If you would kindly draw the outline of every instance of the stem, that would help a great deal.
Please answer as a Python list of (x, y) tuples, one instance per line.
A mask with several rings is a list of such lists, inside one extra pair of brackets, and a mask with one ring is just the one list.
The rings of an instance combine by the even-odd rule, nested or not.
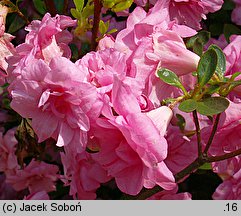
[(51, 16), (55, 16), (57, 13), (54, 2), (53, 0), (44, 0), (45, 4), (47, 8), (47, 9), (51, 15)]
[(91, 50), (95, 50), (97, 46), (97, 42), (96, 41), (98, 33), (99, 28), (100, 16), (101, 12), (102, 4), (100, 0), (94, 0), (94, 21), (92, 31), (91, 48)]
[(229, 153), (224, 154), (219, 156), (209, 157), (207, 158), (207, 162), (211, 163), (212, 162), (216, 162), (228, 159), (236, 156), (241, 155), (241, 148), (239, 149)]
[(201, 138), (200, 127), (198, 118), (197, 113), (197, 112), (195, 109), (193, 112), (193, 116), (196, 129), (197, 140), (198, 148), (198, 156), (199, 158), (202, 157), (202, 151)]
[(208, 142), (204, 150), (203, 154), (206, 155), (211, 145), (215, 134), (217, 130), (218, 125), (220, 118), (221, 114), (218, 114), (216, 117), (215, 121), (213, 125), (212, 131), (209, 138)]

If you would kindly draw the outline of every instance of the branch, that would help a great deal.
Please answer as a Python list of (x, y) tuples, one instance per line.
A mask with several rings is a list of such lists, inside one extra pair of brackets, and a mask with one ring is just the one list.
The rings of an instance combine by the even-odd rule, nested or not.
[(207, 162), (211, 163), (212, 162), (216, 162), (224, 160), (229, 159), (236, 156), (241, 155), (241, 149), (238, 149), (238, 150), (228, 153), (218, 156), (209, 157), (207, 158)]
[(218, 124), (220, 119), (221, 113), (217, 115), (215, 121), (213, 125), (212, 131), (209, 138), (208, 142), (203, 152), (204, 155), (207, 155), (207, 153), (211, 145), (215, 134), (217, 130)]
[(95, 51), (94, 50), (96, 49), (97, 45), (96, 39), (98, 35), (99, 27), (100, 17), (102, 6), (102, 4), (100, 0), (94, 0), (94, 21), (92, 31), (91, 47), (91, 50)]
[(198, 148), (198, 156), (199, 158), (202, 157), (202, 149), (201, 140), (200, 127), (198, 118), (197, 113), (197, 112), (195, 109), (193, 112), (193, 116), (196, 129), (197, 140)]

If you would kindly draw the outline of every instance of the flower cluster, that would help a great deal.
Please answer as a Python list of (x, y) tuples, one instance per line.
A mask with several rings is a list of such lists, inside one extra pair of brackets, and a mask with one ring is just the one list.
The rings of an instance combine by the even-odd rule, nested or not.
[[(41, 21), (33, 20), (25, 29), (28, 33), (25, 38), (25, 42), (15, 47), (10, 43), (12, 36), (4, 32), (7, 7), (0, 5), (0, 67), (3, 72), (1, 76), (2, 85), (7, 81), (9, 94), (11, 98), (10, 107), (31, 125), (26, 130), (31, 136), (21, 134), (20, 127), (0, 132), (0, 167), (2, 182), (8, 185), (5, 190), (9, 190), (15, 197), (18, 191), (23, 191), (23, 199), (49, 199), (48, 192), (56, 191), (56, 182), (69, 187), (69, 195), (75, 199), (95, 199), (97, 190), (104, 184), (113, 184), (124, 194), (136, 196), (144, 188), (151, 189), (157, 186), (164, 190), (148, 198), (151, 199), (191, 199), (191, 194), (178, 191), (178, 181), (187, 178), (178, 179), (178, 174), (197, 159), (199, 149), (204, 150), (210, 141), (210, 131), (212, 131), (214, 118), (198, 114), (196, 118), (188, 113), (179, 110), (175, 105), (185, 99), (183, 92), (192, 90), (200, 78), (194, 75), (200, 66), (202, 55), (186, 46), (188, 38), (195, 36), (202, 27), (201, 22), (208, 13), (218, 11), (222, 6), (224, 0), (210, 1), (186, 1), (168, 0), (148, 1), (148, 11), (143, 8), (147, 5), (147, 1), (135, 1), (136, 7), (128, 16), (125, 27), (114, 37), (106, 35), (100, 40), (97, 49), (86, 54), (73, 63), (71, 59), (71, 51), (69, 44), (75, 38), (69, 28), (76, 28), (77, 22), (68, 16), (58, 15), (53, 17), (47, 12)], [(212, 144), (208, 152), (211, 158), (241, 149), (240, 138), (240, 123), (241, 119), (240, 104), (241, 89), (238, 85), (228, 96), (229, 106), (221, 115)], [(241, 170), (240, 155), (224, 161), (212, 163), (212, 169), (224, 180), (213, 195), (213, 199), (240, 199)], [(232, 35), (229, 44), (212, 39), (208, 42), (222, 44), (223, 52), (226, 57), (226, 70), (223, 76), (228, 79), (241, 69), (241, 36)], [(158, 73), (160, 69), (171, 71), (182, 81), (183, 89), (159, 79)], [(235, 1), (237, 6), (232, 15), (232, 19), (238, 24), (239, 1)], [(179, 98), (173, 103), (164, 103), (167, 98)], [(40, 153), (42, 148), (49, 154), (51, 159)], [(240, 74), (236, 74), (232, 81), (239, 81)], [(180, 127), (180, 116), (185, 124)], [(200, 142), (198, 133), (203, 136)], [(26, 149), (33, 152), (31, 156)], [(197, 118), (199, 131), (197, 130)]]

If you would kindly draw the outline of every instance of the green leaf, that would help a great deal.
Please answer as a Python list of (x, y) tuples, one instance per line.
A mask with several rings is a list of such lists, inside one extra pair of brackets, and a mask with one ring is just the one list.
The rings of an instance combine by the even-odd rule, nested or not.
[(203, 50), (203, 45), (202, 41), (198, 38), (197, 38), (194, 43), (193, 48), (193, 52), (200, 56), (202, 56)]
[(216, 52), (217, 56), (217, 66), (216, 71), (215, 71), (217, 75), (218, 75), (220, 79), (223, 79), (224, 74), (226, 70), (226, 59), (224, 54), (221, 48), (216, 45), (212, 44), (214, 45), (209, 46), (208, 50), (209, 49), (213, 49)]
[(133, 2), (133, 0), (125, 0), (127, 1), (123, 1), (119, 3), (118, 3), (111, 8), (112, 11), (115, 12), (119, 12), (129, 8), (132, 4)]
[(199, 61), (197, 69), (198, 81), (199, 84), (201, 88), (202, 87), (209, 81), (215, 72), (215, 71), (217, 67), (217, 56), (216, 52), (212, 49), (211, 49), (209, 50), (208, 50), (204, 53)]
[(206, 170), (212, 170), (212, 167), (210, 163), (206, 163), (204, 164), (197, 169)]
[(180, 103), (179, 108), (178, 106), (179, 110), (180, 110), (184, 112), (187, 112), (188, 113), (193, 111), (197, 109), (197, 101), (196, 101), (193, 99), (188, 99)]
[(84, 6), (84, 0), (74, 0), (74, 5), (75, 3), (76, 9), (80, 12), (81, 12)]
[(211, 37), (210, 32), (206, 31), (202, 31), (198, 33), (192, 37), (189, 38), (186, 43), (187, 48), (193, 48), (195, 45), (196, 40), (199, 40), (199, 43), (203, 43), (201, 44), (204, 45), (209, 41), (210, 37)]
[(42, 0), (33, 0), (34, 6), (39, 13), (43, 15), (47, 12), (47, 9), (44, 1)]
[(229, 101), (226, 98), (222, 97), (208, 97), (210, 98), (205, 98), (202, 100), (197, 102), (197, 109), (196, 107), (197, 112), (201, 114), (206, 116), (210, 116), (218, 114), (223, 112), (227, 109), (229, 105)]
[(180, 114), (176, 114), (177, 122), (177, 126), (181, 129), (179, 130), (184, 130), (186, 125), (186, 123), (185, 118), (181, 115)]
[(241, 76), (241, 72), (237, 72), (233, 74), (232, 75), (230, 79), (231, 82), (235, 80), (235, 78), (237, 78), (240, 74)]
[(113, 29), (111, 29), (111, 30), (107, 32), (107, 34), (111, 34), (116, 32), (119, 31), (115, 28)]
[(73, 8), (71, 8), (70, 11), (73, 17), (79, 20), (81, 20), (81, 16), (80, 12)]
[(159, 69), (157, 73), (160, 79), (166, 83), (170, 85), (175, 86), (179, 88), (183, 88), (183, 86), (180, 80), (177, 75), (173, 72), (167, 69), (163, 68), (161, 69)]
[(99, 33), (100, 31), (101, 35), (104, 35), (107, 31), (109, 26), (108, 22), (106, 23), (105, 24), (103, 20), (100, 20), (99, 25)]
[(25, 21), (16, 14), (13, 16), (15, 16), (9, 27), (7, 31), (8, 33), (12, 34), (20, 29), (25, 25)]

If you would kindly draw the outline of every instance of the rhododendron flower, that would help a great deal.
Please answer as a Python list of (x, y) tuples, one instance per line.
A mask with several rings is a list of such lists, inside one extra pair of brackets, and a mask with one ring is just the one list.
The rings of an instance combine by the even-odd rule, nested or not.
[(14, 38), (12, 35), (5, 33), (5, 25), (6, 17), (8, 12), (8, 8), (4, 6), (0, 5), (0, 85), (3, 85), (4, 83), (4, 78), (7, 76), (6, 71), (8, 65), (6, 61), (6, 58), (14, 54), (15, 52), (14, 46), (12, 45), (10, 41)]
[(241, 0), (231, 0), (235, 3), (235, 7), (232, 12), (231, 17), (232, 21), (238, 25), (241, 25)]
[(12, 130), (8, 130), (4, 137), (2, 133), (0, 133), (0, 170), (1, 172), (5, 172), (7, 173), (15, 170), (19, 167), (15, 153), (16, 149), (17, 141), (14, 135), (15, 131), (14, 129), (10, 129)]
[(24, 189), (27, 188), (29, 189), (30, 193), (34, 193), (39, 192), (44, 190), (44, 191), (48, 192), (53, 191), (56, 189), (55, 185), (55, 181), (57, 181), (59, 176), (57, 174), (59, 170), (57, 166), (56, 165), (48, 164), (42, 161), (37, 161), (33, 160), (23, 169), (19, 169), (13, 174), (7, 175), (6, 182), (12, 185), (15, 190), (19, 191)]
[(87, 112), (91, 110), (92, 106), (96, 99), (96, 91), (94, 87), (85, 81), (86, 75), (73, 63), (69, 60), (63, 57), (58, 57), (51, 60), (49, 66), (42, 60), (34, 60), (31, 65), (26, 66), (21, 75), (21, 79), (16, 79), (11, 85), (9, 90), (10, 90), (12, 97), (11, 107), (24, 117), (27, 118), (32, 118), (32, 126), (37, 135), (40, 143), (41, 142), (51, 137), (57, 140), (57, 146), (61, 146), (70, 144), (76, 148), (76, 151), (84, 151), (87, 140), (87, 132), (89, 129), (89, 120)]
[(109, 119), (99, 118), (91, 131), (95, 139), (99, 146), (100, 152), (93, 155), (94, 159), (98, 161), (107, 171), (109, 175), (115, 178), (118, 188), (124, 192), (133, 195), (139, 193), (143, 186), (147, 188), (152, 188), (157, 184), (168, 190), (175, 188), (175, 181), (172, 174), (163, 161), (167, 155), (167, 143), (164, 137), (168, 125), (172, 116), (171, 110), (167, 107), (162, 107), (142, 114), (138, 101), (128, 86), (123, 84), (123, 82), (115, 78), (113, 86), (112, 97), (113, 108), (120, 116), (113, 116), (109, 115)]
[(191, 140), (186, 137), (181, 133), (179, 128), (170, 126), (168, 129), (167, 137), (168, 149), (168, 154), (166, 160), (165, 158), (165, 162), (169, 169), (175, 174), (181, 171), (195, 160), (197, 156), (197, 151), (198, 153), (196, 141), (197, 140), (193, 141)]
[(234, 35), (230, 37), (230, 44), (225, 47), (223, 51), (226, 56), (226, 66), (227, 64), (226, 74), (224, 75), (230, 75), (241, 70), (241, 36)]
[(168, 8), (169, 14), (171, 20), (175, 20), (178, 24), (183, 24), (198, 30), (201, 29), (200, 21), (203, 19), (206, 19), (206, 14), (214, 12), (220, 10), (222, 6), (223, 2), (223, 0), (159, 0), (156, 2), (161, 2)]
[(46, 13), (42, 20), (43, 21), (36, 20), (32, 21), (30, 25), (26, 27), (26, 30), (30, 32), (26, 36), (25, 43), (21, 44), (16, 47), (16, 54), (12, 57), (8, 59), (9, 66), (8, 71), (11, 76), (17, 76), (21, 74), (21, 70), (26, 66), (33, 63), (32, 62), (33, 59), (42, 59), (46, 62), (49, 63), (53, 57), (62, 56), (70, 58), (71, 54), (71, 50), (68, 46), (68, 44), (73, 38), (72, 34), (65, 29), (76, 25), (76, 21), (73, 20), (69, 17), (62, 15), (57, 15), (52, 18), (50, 14)]
[(93, 160), (92, 155), (86, 152), (80, 153), (73, 152), (65, 146), (65, 153), (61, 153), (61, 157), (64, 168), (64, 175), (61, 179), (65, 184), (65, 186), (70, 186), (69, 196), (70, 195), (77, 199), (96, 199), (96, 191), (100, 186), (101, 183), (107, 182), (110, 178), (107, 173), (97, 162)]
[(212, 197), (213, 199), (218, 200), (240, 200), (241, 198), (241, 169), (230, 178), (226, 180), (224, 180), (224, 182), (218, 186)]
[(238, 156), (225, 160), (221, 161), (212, 163), (212, 167), (214, 172), (218, 174), (221, 179), (222, 177), (222, 180), (226, 180), (233, 177), (234, 174), (240, 170), (241, 166), (241, 160), (240, 156)]

